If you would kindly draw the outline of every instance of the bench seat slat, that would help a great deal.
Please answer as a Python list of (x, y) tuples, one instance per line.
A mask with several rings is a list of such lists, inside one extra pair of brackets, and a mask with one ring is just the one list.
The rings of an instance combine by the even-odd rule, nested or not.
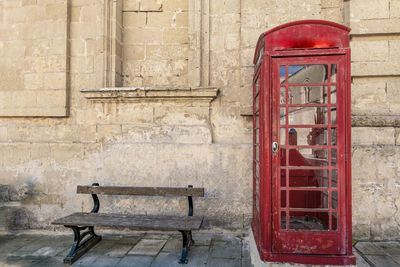
[(80, 226), (92, 226), (115, 227), (126, 227), (135, 230), (158, 230), (162, 231), (183, 230), (189, 231), (190, 230), (196, 230), (200, 229), (204, 217), (190, 216), (181, 216), (147, 215), (135, 215), (88, 213), (75, 213), (52, 222), (52, 224), (57, 225)]
[(84, 194), (124, 195), (131, 195), (154, 196), (187, 196), (204, 197), (204, 188), (196, 188), (174, 187), (141, 187), (119, 186), (89, 186), (77, 185), (77, 193)]

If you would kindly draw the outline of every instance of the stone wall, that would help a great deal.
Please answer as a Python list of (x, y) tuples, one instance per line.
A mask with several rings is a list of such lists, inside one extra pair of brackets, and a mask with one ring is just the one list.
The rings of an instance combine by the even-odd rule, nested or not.
[[(365, 1), (319, 0), (294, 1), (256, 0), (63, 0), (0, 0), (0, 55), (15, 55), (16, 71), (0, 68), (0, 108), (13, 106), (21, 114), (0, 113), (0, 184), (7, 185), (7, 200), (0, 205), (17, 222), (4, 228), (23, 227), (51, 229), (50, 220), (74, 211), (90, 211), (92, 202), (88, 196), (75, 194), (76, 185), (97, 182), (103, 185), (182, 186), (192, 185), (206, 187), (205, 199), (195, 199), (195, 213), (205, 215), (211, 225), (227, 228), (249, 227), (252, 203), (252, 128), (251, 107), (253, 66), (252, 61), (257, 38), (262, 32), (284, 23), (301, 19), (323, 19), (348, 24), (352, 27), (353, 109), (353, 206), (355, 238), (392, 238), (398, 231), (399, 186), (397, 182), (398, 132), (399, 121), (396, 97), (398, 74), (396, 1), (380, 0), (366, 6)], [(167, 199), (103, 197), (101, 211), (153, 213), (186, 213), (186, 199)], [(39, 72), (38, 77), (43, 77), (43, 83), (29, 82), (23, 75), (44, 57), (52, 65), (54, 47), (60, 48), (59, 55), (65, 62), (65, 86), (58, 88), (59, 79), (45, 87), (46, 71)], [(34, 101), (40, 101), (45, 112), (35, 113), (18, 103), (37, 93)], [(21, 17), (20, 12), (25, 12), (26, 6), (49, 8), (40, 18)], [(59, 39), (48, 33), (41, 35), (47, 24), (57, 25), (63, 24)], [(60, 5), (56, 10), (65, 10), (66, 17), (56, 18), (50, 6), (56, 2)], [(65, 102), (50, 98), (52, 91), (64, 92)], [(33, 26), (29, 33), (17, 35), (13, 28)], [(8, 36), (15, 36), (18, 46), (8, 46)], [(46, 112), (54, 107), (69, 111), (64, 113)], [(20, 94), (13, 101), (2, 97), (6, 94)], [(46, 44), (40, 45), (26, 37), (32, 36)], [(11, 9), (14, 17), (22, 21), (11, 22)], [(24, 191), (23, 197), (12, 196)], [(56, 40), (63, 44), (51, 46)], [(51, 71), (57, 72), (57, 67), (51, 67)], [(9, 73), (19, 76), (11, 79)], [(130, 88), (118, 89), (122, 85)]]
[(151, 1), (125, 1), (123, 8), (123, 49), (122, 53), (123, 63), (123, 86), (188, 86), (188, 50), (189, 46), (188, 25), (188, 0)]
[(0, 89), (0, 116), (65, 116), (67, 112), (67, 96), (69, 60), (67, 42), (69, 30), (68, 18), (69, 6), (66, 0), (44, 1), (35, 1), (29, 0), (25, 1), (1, 0), (0, 5), (0, 74), (1, 78)]
[[(400, 6), (398, 1), (392, 0), (371, 1), (366, 7), (365, 1), (353, 0), (350, 3), (350, 25), (352, 29), (352, 75), (353, 155), (353, 216), (355, 237), (367, 239), (388, 239), (397, 237), (400, 230), (399, 199), (400, 192), (399, 171), (399, 147), (400, 83), (400, 40), (398, 36), (400, 32), (398, 26), (400, 15)], [(363, 12), (356, 12), (362, 8)]]

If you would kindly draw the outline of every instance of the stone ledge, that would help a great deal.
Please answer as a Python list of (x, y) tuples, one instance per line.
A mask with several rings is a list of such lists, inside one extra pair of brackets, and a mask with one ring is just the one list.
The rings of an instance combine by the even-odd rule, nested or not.
[(116, 87), (114, 88), (94, 88), (82, 89), (81, 91), (87, 99), (101, 101), (142, 101), (151, 100), (174, 99), (199, 100), (206, 100), (210, 102), (217, 97), (219, 90), (215, 87), (197, 87), (193, 88), (187, 87), (181, 87), (177, 88), (169, 87)]

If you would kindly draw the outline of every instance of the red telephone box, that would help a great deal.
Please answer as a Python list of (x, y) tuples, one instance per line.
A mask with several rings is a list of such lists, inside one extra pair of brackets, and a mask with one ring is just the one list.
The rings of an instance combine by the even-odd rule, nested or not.
[(254, 125), (253, 182), (253, 215), (252, 228), (261, 259), (265, 261), (311, 264), (342, 265), (355, 264), (355, 258), (352, 253), (351, 192), (351, 158), (350, 65), (349, 28), (338, 24), (326, 21), (307, 20), (289, 23), (275, 28), (262, 34), (258, 41), (254, 59), (255, 69), (253, 84), (253, 121)]

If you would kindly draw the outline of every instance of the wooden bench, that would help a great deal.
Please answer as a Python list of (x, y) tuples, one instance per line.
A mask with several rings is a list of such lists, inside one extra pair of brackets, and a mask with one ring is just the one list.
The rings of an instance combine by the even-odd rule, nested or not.
[[(64, 263), (71, 264), (99, 242), (102, 238), (94, 232), (94, 226), (111, 227), (125, 227), (134, 230), (140, 230), (179, 231), (182, 235), (182, 253), (179, 262), (182, 264), (187, 263), (187, 254), (191, 246), (194, 242), (192, 236), (192, 230), (199, 230), (203, 221), (203, 217), (193, 216), (193, 202), (192, 197), (204, 197), (204, 188), (194, 188), (189, 185), (188, 188), (170, 187), (138, 187), (100, 186), (96, 183), (91, 186), (77, 186), (77, 193), (84, 194), (91, 194), (94, 202), (94, 207), (90, 213), (75, 213), (52, 222), (53, 225), (62, 225), (73, 230), (74, 234), (74, 242), (68, 255), (64, 259)], [(100, 203), (97, 194), (104, 195), (125, 195), (148, 196), (181, 196), (188, 197), (189, 209), (188, 216), (146, 215), (106, 214), (98, 213), (100, 207)]]

